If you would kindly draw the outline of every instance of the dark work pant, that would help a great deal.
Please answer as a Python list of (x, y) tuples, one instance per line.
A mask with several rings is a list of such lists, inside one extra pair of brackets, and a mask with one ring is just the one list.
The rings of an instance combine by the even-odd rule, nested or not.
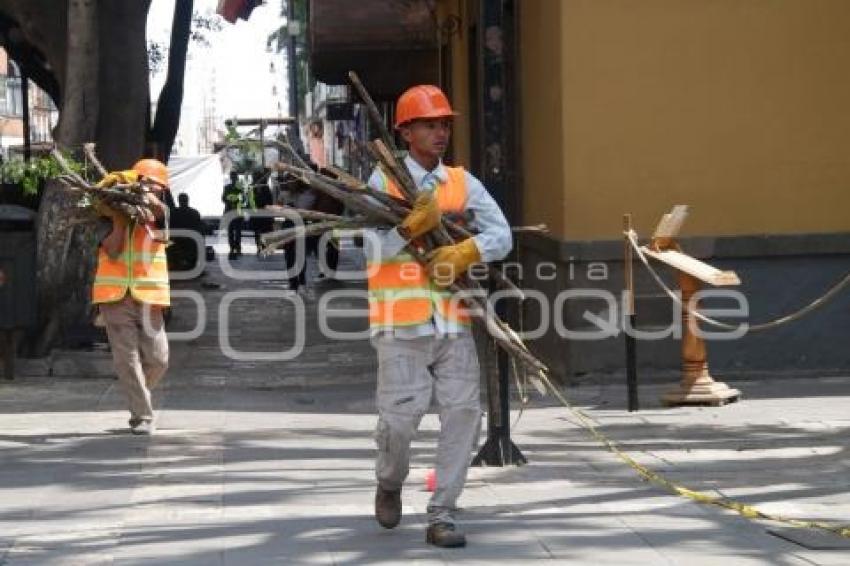
[(264, 217), (256, 217), (251, 219), (250, 223), (254, 232), (255, 243), (258, 250), (262, 249), (261, 236), (274, 230), (273, 219)]
[(306, 258), (297, 272), (292, 271), (296, 261), (296, 242), (290, 242), (284, 246), (284, 251), (287, 271), (291, 275), (289, 279), (289, 288), (292, 290), (296, 290), (306, 282)]
[[(296, 271), (294, 271), (297, 257), (297, 242), (293, 241), (283, 246), (285, 257), (287, 270), (289, 273), (289, 289), (296, 290), (301, 286), (305, 285), (306, 281), (306, 257), (314, 246), (312, 242), (314, 238), (310, 237), (304, 241), (303, 252), (305, 257)], [(281, 228), (286, 229), (292, 228), (295, 225), (290, 221), (285, 221)]]
[(329, 272), (325, 274), (332, 277), (335, 273), (338, 267), (339, 257), (339, 251), (338, 247), (328, 240), (325, 247), (321, 252), (324, 254), (325, 264)]
[(231, 221), (227, 228), (228, 240), (228, 244), (231, 252), (241, 252), (241, 244), (243, 221), (241, 218), (236, 218)]

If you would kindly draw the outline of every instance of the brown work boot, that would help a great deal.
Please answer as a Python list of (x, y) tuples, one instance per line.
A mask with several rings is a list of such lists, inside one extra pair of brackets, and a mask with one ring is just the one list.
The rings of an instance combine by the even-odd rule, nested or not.
[(464, 547), (466, 544), (466, 538), (463, 532), (459, 531), (454, 523), (441, 522), (429, 525), (426, 534), (426, 542), (439, 547), (450, 548)]
[(395, 491), (385, 490), (378, 484), (375, 499), (375, 515), (376, 519), (381, 526), (388, 529), (392, 529), (398, 525), (400, 521), (402, 512), (400, 492), (401, 493), (400, 489)]

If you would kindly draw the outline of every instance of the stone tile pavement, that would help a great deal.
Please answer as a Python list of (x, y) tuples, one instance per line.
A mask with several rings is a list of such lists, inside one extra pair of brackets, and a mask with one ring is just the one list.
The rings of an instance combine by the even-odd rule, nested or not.
[[(339, 343), (323, 338), (314, 322), (318, 299), (306, 299), (306, 350), (300, 358), (287, 362), (238, 361), (223, 356), (219, 347), (219, 304), (228, 289), (283, 289), (277, 281), (235, 282), (210, 265), (204, 278), (174, 286), (202, 291), (209, 316), (206, 332), (194, 341), (173, 343), (172, 368), (157, 396), (160, 432), (150, 439), (128, 435), (121, 394), (111, 377), (27, 377), (0, 385), (0, 564), (397, 564), (494, 563), (619, 564), (850, 565), (850, 550), (810, 550), (767, 533), (776, 524), (748, 520), (719, 509), (698, 505), (649, 485), (583, 431), (569, 411), (538, 398), (518, 416), (514, 439), (530, 462), (523, 467), (473, 468), (460, 505), (470, 545), (462, 550), (439, 550), (424, 543), (425, 473), (432, 465), (438, 421), (428, 414), (415, 444), (412, 475), (404, 492), (404, 520), (396, 530), (384, 531), (373, 521), (373, 357), (367, 341)], [(621, 384), (607, 379), (590, 380), (564, 392), (639, 461), (692, 488), (741, 499), (775, 513), (850, 523), (850, 434), (850, 377), (734, 383), (744, 394), (742, 402), (720, 408), (661, 408), (656, 401), (663, 385), (642, 388), (643, 411), (627, 414)], [(269, 351), (285, 347), (294, 310), (284, 299), (239, 300), (231, 304), (230, 336), (236, 348)], [(176, 302), (172, 331), (192, 327), (191, 307)], [(242, 264), (267, 267), (278, 258), (262, 261), (246, 256)], [(318, 296), (341, 284), (317, 283)], [(354, 330), (362, 321), (345, 322)]]

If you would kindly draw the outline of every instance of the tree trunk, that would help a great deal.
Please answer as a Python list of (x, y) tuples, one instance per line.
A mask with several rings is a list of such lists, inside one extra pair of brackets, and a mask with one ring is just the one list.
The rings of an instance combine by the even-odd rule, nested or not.
[(45, 188), (37, 218), (37, 257), (38, 319), (34, 342), (29, 353), (36, 356), (45, 356), (50, 348), (60, 342), (68, 343), (72, 337), (95, 333), (90, 324), (90, 299), (91, 285), (96, 266), (97, 231), (104, 226), (92, 223), (74, 224), (73, 212), (78, 197), (72, 195), (57, 181), (50, 181)]
[[(66, 335), (70, 321), (87, 321), (88, 299), (82, 296), (90, 282), (95, 257), (90, 248), (84, 244), (85, 232), (82, 226), (75, 228), (71, 223), (75, 200), (56, 182), (50, 182), (45, 189), (39, 209), (37, 228), (37, 274), (39, 317), (36, 338), (32, 354), (45, 355), (56, 341), (59, 334)], [(98, 35), (98, 0), (68, 0), (66, 72), (62, 89), (61, 112), (54, 136), (60, 147), (78, 151), (82, 144), (95, 139), (99, 114), (98, 93), (99, 40)]]
[(145, 25), (151, 0), (116, 1), (112, 0), (100, 0), (100, 42), (103, 47), (99, 54), (99, 100), (100, 108), (96, 139), (98, 157), (109, 170), (127, 169), (143, 156), (148, 124), (149, 85)]
[(151, 0), (0, 0), (0, 34), (8, 27), (7, 45), (10, 55), (22, 65), (35, 81), (53, 97), (60, 111), (59, 123), (53, 137), (62, 146), (78, 149), (80, 143), (97, 141), (99, 158), (110, 169), (127, 168), (142, 155), (149, 126), (149, 90), (145, 25)]
[(190, 36), (193, 8), (193, 0), (176, 0), (172, 25), (166, 80), (158, 100), (156, 115), (150, 137), (154, 156), (164, 162), (168, 161), (179, 126), (180, 114), (183, 98), (183, 87), (186, 61)]
[[(60, 117), (54, 136), (59, 146), (79, 151), (81, 143), (95, 141), (100, 159), (110, 169), (126, 168), (143, 155), (145, 137), (148, 129), (149, 95), (145, 26), (150, 0), (0, 0), (0, 29), (15, 22), (15, 53), (30, 54), (30, 64), (53, 76), (58, 84)], [(49, 183), (44, 192), (38, 215), (37, 232), (37, 275), (39, 324), (34, 342), (27, 345), (30, 354), (45, 355), (56, 343), (78, 344), (95, 334), (90, 322), (90, 286), (96, 266), (97, 227), (89, 224), (74, 224), (72, 214), (77, 200), (55, 183)], [(45, 54), (44, 60), (34, 57), (39, 53)]]
[(56, 140), (60, 146), (70, 149), (78, 149), (82, 144), (95, 139), (98, 121), (98, 65), (99, 61), (98, 16), (98, 0), (68, 0), (66, 72), (62, 95), (61, 112), (55, 134)]

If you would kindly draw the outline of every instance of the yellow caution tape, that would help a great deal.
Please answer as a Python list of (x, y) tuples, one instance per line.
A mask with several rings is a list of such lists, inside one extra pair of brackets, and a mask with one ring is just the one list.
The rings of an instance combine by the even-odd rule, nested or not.
[(687, 498), (698, 503), (712, 505), (734, 511), (747, 519), (763, 519), (795, 526), (825, 530), (845, 538), (850, 538), (850, 526), (840, 524), (791, 518), (762, 511), (751, 505), (730, 499), (711, 495), (690, 489), (669, 480), (654, 471), (639, 463), (619, 448), (617, 444), (600, 432), (590, 418), (585, 415), (581, 410), (573, 406), (566, 398), (552, 383), (544, 373), (540, 372), (539, 376), (556, 398), (578, 418), (581, 425), (589, 431), (591, 435), (633, 469), (643, 478), (674, 493)]

